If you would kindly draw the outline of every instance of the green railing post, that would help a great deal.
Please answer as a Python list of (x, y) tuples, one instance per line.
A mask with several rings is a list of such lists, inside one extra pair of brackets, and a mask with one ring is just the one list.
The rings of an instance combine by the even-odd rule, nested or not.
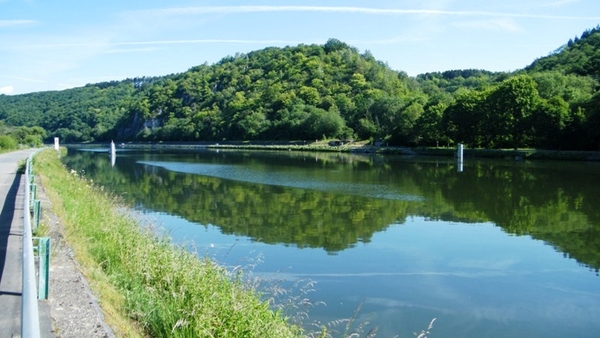
[(32, 210), (33, 212), (34, 202), (35, 201), (37, 194), (37, 188), (35, 183), (31, 183), (30, 186), (30, 203), (31, 203), (30, 207)]
[(34, 200), (33, 211), (33, 222), (32, 229), (35, 230), (37, 229), (40, 223), (41, 213), (41, 201), (39, 200)]
[(34, 181), (34, 175), (32, 165), (32, 163), (31, 159), (28, 158), (27, 163), (27, 165), (29, 168), (30, 169), (27, 174), (28, 174), (28, 178), (30, 183), (33, 183)]
[(34, 241), (37, 240), (38, 266), (39, 266), (38, 281), (38, 299), (48, 299), (49, 283), (49, 275), (50, 253), (50, 237), (34, 237)]

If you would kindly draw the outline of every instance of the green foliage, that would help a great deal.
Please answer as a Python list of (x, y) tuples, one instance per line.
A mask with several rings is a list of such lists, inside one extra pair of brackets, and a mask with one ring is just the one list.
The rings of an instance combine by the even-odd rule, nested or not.
[(447, 107), (443, 102), (425, 106), (423, 113), (416, 122), (415, 129), (417, 133), (417, 138), (416, 143), (427, 146), (434, 146), (447, 145), (448, 141), (447, 137), (445, 135), (442, 123), (444, 111)]
[[(595, 106), (590, 103), (600, 86), (600, 27), (588, 31), (547, 57), (540, 58), (523, 70), (511, 73), (469, 69), (420, 74), (415, 78), (391, 70), (367, 51), (361, 54), (357, 49), (333, 38), (322, 45), (302, 45), (282, 48), (271, 47), (249, 53), (226, 57), (212, 65), (202, 64), (183, 73), (155, 78), (140, 78), (96, 84), (63, 91), (0, 97), (0, 119), (10, 126), (40, 126), (47, 130), (47, 140), (56, 136), (63, 142), (86, 142), (116, 140), (145, 141), (306, 140), (329, 138), (358, 138), (364, 140), (382, 139), (389, 145), (425, 146), (463, 142), (472, 147), (501, 148), (539, 147), (584, 150), (598, 149), (595, 129)], [(39, 143), (37, 139), (30, 137), (26, 142)]]
[(574, 74), (582, 76), (590, 76), (600, 81), (600, 25), (582, 33), (581, 37), (570, 41), (550, 55), (538, 59), (525, 69), (530, 72), (554, 70), (559, 71), (564, 74)]
[[(40, 127), (48, 133), (36, 133), (43, 139), (48, 137), (47, 141), (54, 137), (60, 137), (62, 142), (86, 142), (98, 140), (109, 140), (113, 135), (116, 123), (127, 111), (127, 106), (134, 89), (131, 81), (110, 83), (103, 83), (61, 91), (42, 92), (11, 96), (0, 95), (0, 115), (4, 120), (6, 124), (11, 126)], [(27, 141), (38, 141), (31, 139)]]
[[(490, 95), (490, 91), (464, 91), (458, 94), (456, 101), (447, 108), (444, 113), (442, 122), (448, 136), (451, 140), (457, 143), (464, 143), (469, 145), (473, 148), (481, 146), (483, 136), (484, 124), (488, 110), (486, 106), (486, 102)], [(495, 121), (486, 121), (485, 127), (492, 127)], [(484, 142), (489, 143), (493, 134), (485, 134), (490, 137)]]
[[(180, 140), (217, 140), (221, 139), (250, 140), (286, 139), (294, 138), (307, 139), (333, 138), (355, 134), (353, 130), (361, 125), (361, 119), (374, 114), (392, 114), (390, 111), (376, 112), (370, 109), (374, 100), (406, 93), (406, 80), (399, 79), (396, 74), (367, 55), (361, 55), (354, 49), (336, 40), (331, 40), (324, 46), (315, 45), (267, 49), (224, 59), (212, 66), (199, 66), (173, 79), (179, 88), (174, 95), (182, 107), (187, 107), (191, 114), (195, 116), (209, 108), (214, 112), (210, 116), (201, 113), (202, 123), (194, 129), (204, 129), (207, 124), (213, 126), (218, 125), (225, 128), (210, 128), (210, 134), (201, 133), (196, 137), (182, 137), (179, 133)], [(158, 130), (179, 115), (177, 105), (168, 106), (152, 104), (155, 95), (150, 95), (150, 117), (160, 120)], [(164, 117), (163, 110), (173, 111), (170, 115)], [(199, 84), (204, 90), (194, 90)], [(165, 86), (157, 81), (156, 86)], [(401, 110), (392, 113), (401, 114)]]
[(586, 120), (587, 122), (587, 128), (586, 128), (589, 132), (588, 136), (591, 147), (595, 147), (596, 149), (600, 150), (600, 90), (592, 98), (589, 102), (586, 110), (587, 112)]
[(22, 126), (13, 129), (11, 133), (18, 143), (29, 146), (41, 146), (46, 135), (46, 131), (42, 128), (38, 126), (30, 127), (26, 127)]
[(17, 148), (17, 142), (14, 138), (7, 135), (0, 135), (0, 150), (12, 150)]
[(561, 135), (565, 129), (569, 116), (569, 111), (568, 104), (560, 96), (556, 96), (548, 100), (540, 100), (530, 116), (530, 123), (533, 130), (533, 134), (535, 138), (531, 143), (539, 148), (554, 149), (559, 149), (561, 146)]
[(46, 133), (44, 129), (40, 127), (14, 127), (6, 126), (3, 121), (0, 121), (0, 150), (12, 150), (17, 149), (19, 145), (34, 147), (41, 146)]
[(530, 135), (530, 117), (539, 99), (539, 96), (533, 79), (526, 75), (519, 75), (505, 80), (496, 88), (491, 93), (487, 100), (487, 119), (486, 124), (494, 126), (494, 130), (501, 136), (511, 141), (514, 150), (523, 145), (524, 139)]

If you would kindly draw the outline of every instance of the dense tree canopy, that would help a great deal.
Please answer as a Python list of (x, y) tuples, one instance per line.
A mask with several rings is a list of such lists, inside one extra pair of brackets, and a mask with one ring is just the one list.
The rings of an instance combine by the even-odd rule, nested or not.
[(592, 29), (587, 30), (582, 34), (580, 38), (576, 37), (565, 45), (556, 50), (553, 54), (538, 59), (525, 69), (529, 71), (559, 71), (564, 74), (574, 74), (582, 76), (591, 76), (598, 80), (600, 77), (600, 25)]
[(48, 137), (59, 137), (66, 142), (75, 142), (104, 140), (108, 138), (115, 127), (116, 123), (126, 112), (127, 103), (134, 91), (134, 87), (131, 81), (103, 83), (68, 90), (44, 92), (12, 96), (0, 95), (0, 117), (7, 125), (32, 127), (39, 126), (48, 131)]
[(339, 40), (331, 39), (323, 45), (303, 45), (281, 48), (272, 47), (244, 54), (226, 57), (214, 65), (202, 64), (183, 73), (153, 78), (139, 78), (95, 84), (69, 90), (12, 96), (0, 95), (0, 120), (11, 126), (41, 127), (46, 130), (48, 139), (58, 136), (65, 142), (124, 141), (182, 141), (347, 139), (384, 140), (391, 145), (424, 146), (444, 146), (462, 142), (472, 147), (503, 148), (596, 149), (600, 148), (598, 94), (600, 74), (600, 27), (585, 32), (550, 55), (536, 60), (524, 69), (510, 74), (471, 69), (422, 74), (414, 78), (393, 70), (366, 51), (362, 53)]

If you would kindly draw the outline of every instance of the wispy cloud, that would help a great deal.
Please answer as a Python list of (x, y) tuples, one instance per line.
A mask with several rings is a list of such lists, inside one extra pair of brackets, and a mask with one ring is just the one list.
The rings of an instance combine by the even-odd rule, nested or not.
[(204, 7), (187, 7), (156, 9), (125, 12), (129, 14), (153, 17), (181, 15), (218, 14), (253, 13), (276, 12), (319, 12), (342, 13), (350, 13), (376, 15), (423, 15), (448, 16), (500, 17), (521, 18), (558, 19), (600, 19), (600, 16), (570, 16), (514, 13), (482, 11), (455, 11), (428, 9), (406, 9), (355, 7), (308, 6), (208, 6)]
[(522, 30), (520, 26), (511, 19), (494, 19), (490, 20), (468, 21), (454, 23), (453, 26), (457, 27), (461, 27), (477, 29), (493, 30), (502, 31), (514, 32), (518, 32)]
[(37, 23), (37, 21), (33, 20), (0, 20), (0, 28), (18, 26), (31, 25)]
[(148, 47), (146, 48), (119, 48), (109, 49), (102, 52), (104, 54), (114, 54), (129, 53), (152, 52), (157, 50), (160, 48)]
[[(230, 39), (186, 39), (182, 40), (161, 40), (139, 41), (121, 42), (85, 43), (65, 43), (43, 44), (33, 44), (16, 46), (16, 48), (29, 48), (33, 49), (40, 48), (66, 48), (105, 47), (132, 46), (155, 45), (166, 45), (189, 44), (274, 44), (292, 44), (307, 43), (307, 41), (281, 40), (260, 40)], [(124, 49), (119, 50), (115, 49), (105, 51), (105, 53), (116, 52), (131, 52), (150, 51), (152, 48), (141, 48), (137, 49), (132, 49), (128, 50)]]
[(3, 78), (15, 80), (28, 82), (32, 82), (43, 83), (44, 81), (37, 79), (22, 77), (12, 76), (0, 75), (1, 78)]
[(579, 2), (579, 0), (558, 0), (560, 1), (556, 1), (549, 3), (544, 4), (541, 6), (539, 7), (560, 7), (573, 3)]
[(230, 39), (188, 39), (186, 40), (165, 40), (149, 41), (127, 42), (116, 43), (113, 45), (154, 45), (177, 44), (191, 44), (195, 43), (200, 44), (225, 43), (240, 44), (282, 44), (289, 43), (291, 44), (306, 43), (306, 41), (278, 40), (262, 40)]
[(367, 40), (344, 40), (348, 43), (353, 44), (360, 44), (381, 45), (390, 45), (411, 42), (426, 41), (431, 39), (427, 37), (419, 35), (404, 35), (390, 38)]

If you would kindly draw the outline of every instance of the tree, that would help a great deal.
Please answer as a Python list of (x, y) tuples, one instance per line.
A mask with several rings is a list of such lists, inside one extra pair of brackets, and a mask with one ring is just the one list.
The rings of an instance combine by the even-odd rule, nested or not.
[(569, 110), (568, 104), (559, 96), (555, 96), (549, 100), (541, 99), (538, 102), (530, 117), (530, 123), (533, 129), (532, 135), (533, 139), (532, 146), (550, 149), (559, 149), (561, 146), (561, 136), (565, 128), (566, 122), (568, 118)]
[(510, 139), (515, 150), (519, 147), (523, 145), (524, 140), (531, 135), (530, 115), (535, 110), (535, 105), (539, 99), (539, 95), (536, 88), (536, 84), (530, 76), (526, 75), (519, 75), (505, 80), (495, 89), (491, 92), (488, 100), (488, 107), (490, 114), (486, 122), (491, 124), (499, 130), (500, 134), (505, 136)]
[(412, 146), (416, 144), (417, 140), (415, 126), (416, 122), (423, 112), (423, 107), (417, 98), (416, 100), (412, 100), (401, 109), (396, 115), (394, 121), (393, 128), (388, 138), (389, 144), (398, 145), (407, 145)]
[(476, 91), (466, 90), (459, 93), (455, 102), (450, 105), (444, 112), (442, 124), (450, 140), (456, 143), (464, 143), (470, 145), (473, 149), (482, 145), (482, 128), (483, 124), (486, 120), (485, 112), (486, 108), (486, 101), (489, 95), (488, 91)]
[(241, 139), (247, 140), (251, 140), (260, 139), (260, 136), (268, 130), (270, 126), (270, 122), (263, 113), (255, 111), (251, 111), (246, 113), (242, 119), (238, 121), (238, 128), (242, 134), (240, 135)]
[(321, 102), (321, 99), (319, 93), (317, 89), (309, 86), (301, 86), (298, 92), (298, 97), (302, 99), (306, 103), (310, 105), (316, 106), (317, 105)]
[(415, 124), (416, 140), (418, 145), (433, 146), (439, 146), (440, 142), (446, 143), (446, 140), (442, 126), (442, 121), (444, 112), (448, 105), (441, 103), (425, 106), (423, 113), (417, 120)]
[(587, 104), (587, 121), (586, 125), (590, 141), (590, 149), (600, 150), (600, 91), (598, 91)]
[(339, 51), (344, 49), (348, 49), (350, 47), (345, 43), (341, 42), (340, 40), (334, 39), (332, 38), (327, 41), (324, 46), (324, 49), (326, 53), (333, 53), (331, 52)]
[(336, 138), (340, 136), (345, 127), (345, 123), (337, 111), (326, 111), (322, 109), (309, 106), (307, 108), (309, 115), (303, 124), (303, 126), (307, 133), (308, 139)]

